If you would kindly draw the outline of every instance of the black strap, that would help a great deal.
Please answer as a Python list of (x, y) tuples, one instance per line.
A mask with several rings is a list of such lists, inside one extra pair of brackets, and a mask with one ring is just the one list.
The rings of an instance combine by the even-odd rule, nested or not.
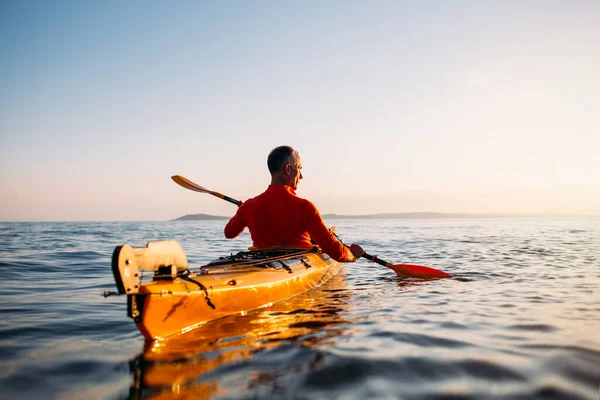
[(201, 290), (205, 293), (205, 299), (207, 303), (207, 305), (211, 307), (212, 309), (216, 309), (215, 305), (211, 302), (207, 288), (201, 283), (192, 279), (187, 276), (181, 276), (180, 278), (191, 283), (198, 285)]

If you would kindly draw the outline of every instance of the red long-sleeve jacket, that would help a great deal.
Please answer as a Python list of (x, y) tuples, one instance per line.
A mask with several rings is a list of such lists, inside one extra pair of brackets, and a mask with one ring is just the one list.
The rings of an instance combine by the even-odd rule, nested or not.
[(311, 242), (311, 238), (326, 253), (338, 261), (346, 261), (354, 259), (349, 251), (328, 229), (315, 205), (309, 201), (296, 196), (295, 192), (291, 187), (284, 185), (270, 185), (265, 192), (244, 202), (239, 208), (234, 217), (229, 221), (224, 230), (226, 238), (235, 238), (248, 226), (254, 247), (263, 248), (281, 245), (303, 248), (310, 248), (314, 246)]

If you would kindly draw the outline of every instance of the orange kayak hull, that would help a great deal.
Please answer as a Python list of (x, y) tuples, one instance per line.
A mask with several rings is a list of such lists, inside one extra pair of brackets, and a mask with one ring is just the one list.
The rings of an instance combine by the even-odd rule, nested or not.
[(160, 340), (187, 332), (210, 321), (232, 315), (239, 314), (289, 298), (322, 284), (338, 273), (344, 267), (325, 254), (318, 252), (314, 252), (278, 261), (281, 267), (264, 266), (252, 265), (247, 262), (235, 263), (209, 270), (171, 279), (157, 280), (141, 284), (137, 293), (128, 295), (128, 313), (134, 320), (137, 327), (145, 338), (151, 340)]

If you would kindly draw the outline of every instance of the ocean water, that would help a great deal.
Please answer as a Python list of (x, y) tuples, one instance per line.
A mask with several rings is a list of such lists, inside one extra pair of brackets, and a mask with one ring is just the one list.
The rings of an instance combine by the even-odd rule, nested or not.
[(600, 219), (431, 219), (423, 220), (329, 220), (346, 243), (358, 242), (370, 253), (393, 263), (410, 263), (430, 266), (453, 274), (455, 278), (429, 281), (398, 279), (391, 270), (364, 260), (346, 266), (346, 270), (320, 287), (269, 307), (215, 321), (171, 341), (147, 344), (126, 314), (125, 296), (102, 297), (104, 290), (115, 290), (110, 264), (113, 247), (124, 243), (142, 247), (150, 240), (176, 239), (183, 245), (191, 265), (199, 266), (219, 256), (243, 250), (251, 244), (247, 234), (233, 241), (222, 238), (223, 222), (0, 223), (0, 264), (3, 277), (0, 283), (0, 398), (13, 399), (237, 398), (294, 399), (599, 399), (600, 381)]

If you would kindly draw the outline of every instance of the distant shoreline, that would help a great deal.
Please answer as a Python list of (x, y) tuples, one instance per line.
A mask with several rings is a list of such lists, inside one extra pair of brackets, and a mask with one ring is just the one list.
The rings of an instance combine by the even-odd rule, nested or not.
[[(501, 213), (450, 213), (428, 212), (412, 212), (408, 213), (387, 213), (354, 215), (346, 215), (329, 213), (321, 215), (323, 219), (362, 219), (366, 220), (377, 219), (466, 219), (489, 218), (587, 218), (585, 217), (594, 218), (594, 216), (581, 216), (562, 214)], [(189, 214), (172, 220), (173, 221), (200, 221), (223, 220), (229, 220), (230, 217), (205, 214)]]
[(227, 220), (231, 218), (229, 217), (221, 216), (217, 216), (205, 214), (190, 214), (171, 220), (174, 221), (189, 221), (210, 220)]

